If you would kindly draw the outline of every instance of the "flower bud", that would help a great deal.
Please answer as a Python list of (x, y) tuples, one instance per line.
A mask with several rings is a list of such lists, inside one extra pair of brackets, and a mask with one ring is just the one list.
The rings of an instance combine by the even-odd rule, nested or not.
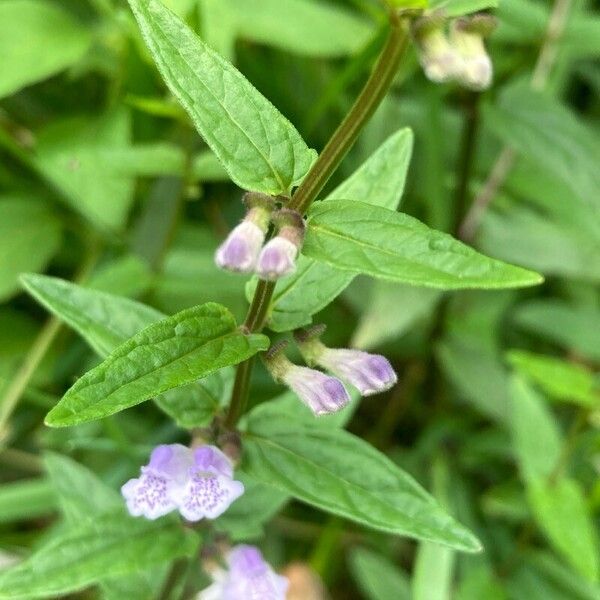
[(304, 238), (304, 221), (298, 212), (287, 209), (281, 209), (273, 216), (273, 220), (279, 225), (278, 234), (266, 243), (259, 256), (256, 271), (259, 278), (269, 281), (273, 281), (294, 272), (296, 267), (296, 260)]
[(242, 222), (231, 231), (226, 239), (218, 248), (215, 255), (215, 262), (220, 268), (235, 272), (244, 273), (253, 272), (267, 232), (274, 201), (269, 196), (255, 193), (247, 193), (244, 198), (248, 211)]
[(493, 76), (493, 66), (484, 44), (484, 37), (488, 36), (495, 27), (495, 19), (488, 15), (478, 15), (474, 17), (457, 19), (452, 25), (450, 32), (451, 43), (461, 58), (461, 66), (457, 74), (458, 81), (464, 86), (476, 91), (486, 90), (491, 85)]
[(193, 450), (179, 444), (157, 446), (153, 451), (148, 465), (141, 468), (140, 478), (130, 480), (122, 486), (121, 490), (131, 515), (155, 519), (177, 509), (188, 521), (196, 521), (202, 518), (214, 519), (224, 512), (244, 491), (243, 483), (233, 480), (233, 469), (231, 461), (216, 446), (204, 445)]
[(356, 387), (363, 396), (373, 395), (390, 389), (397, 381), (397, 375), (388, 360), (383, 356), (352, 349), (334, 349), (326, 347), (317, 337), (324, 331), (318, 328), (297, 331), (294, 335), (301, 353), (309, 365), (315, 364), (324, 368), (343, 380)]
[(199, 594), (196, 600), (247, 600), (254, 599), (285, 600), (289, 583), (286, 577), (276, 574), (271, 567), (264, 559), (259, 549), (249, 545), (237, 545), (226, 556), (227, 570), (221, 569), (212, 573), (214, 583)]
[(427, 78), (436, 83), (441, 83), (453, 80), (461, 68), (461, 59), (449, 40), (444, 30), (444, 20), (437, 16), (420, 18), (414, 22), (412, 29), (413, 37), (417, 45), (419, 60)]
[(337, 412), (343, 408), (350, 402), (350, 398), (342, 382), (338, 379), (311, 368), (295, 365), (288, 360), (283, 353), (281, 345), (272, 348), (264, 358), (265, 365), (275, 380), (286, 385), (297, 394), (301, 401), (312, 411), (315, 416), (320, 416)]

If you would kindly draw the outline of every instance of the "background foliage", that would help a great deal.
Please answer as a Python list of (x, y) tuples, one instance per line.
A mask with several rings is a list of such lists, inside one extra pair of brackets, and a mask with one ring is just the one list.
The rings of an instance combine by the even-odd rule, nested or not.
[[(364, 399), (353, 415), (341, 415), (349, 431), (374, 445), (413, 476), (482, 541), (485, 551), (477, 555), (393, 536), (320, 511), (344, 494), (345, 478), (328, 481), (327, 493), (317, 494), (301, 479), (295, 501), (266, 485), (273, 477), (258, 460), (244, 476), (248, 494), (217, 523), (233, 539), (256, 540), (278, 569), (293, 561), (307, 562), (321, 576), (332, 598), (495, 599), (599, 598), (598, 516), (600, 509), (600, 295), (600, 102), (600, 15), (597, 1), (499, 0), (432, 1), (456, 15), (495, 5), (499, 24), (488, 44), (495, 67), (495, 85), (484, 95), (426, 81), (411, 49), (390, 93), (327, 188), (334, 198), (314, 206), (308, 218), (314, 223), (296, 278), (322, 277), (329, 285), (306, 295), (293, 286), (278, 291), (270, 326), (277, 333), (316, 320), (328, 324), (327, 344), (383, 351), (398, 369), (400, 384), (386, 395)], [(163, 317), (211, 300), (224, 304), (234, 314), (212, 314), (232, 351), (253, 353), (267, 346), (263, 335), (241, 342), (233, 328), (243, 318), (254, 283), (215, 270), (214, 248), (241, 216), (240, 192), (164, 85), (126, 2), (115, 0), (2, 0), (0, 12), (0, 566), (24, 559), (19, 568), (0, 576), (0, 598), (56, 597), (75, 589), (81, 598), (155, 598), (172, 563), (195, 553), (199, 536), (172, 526), (170, 518), (153, 523), (128, 519), (116, 489), (142, 465), (154, 444), (188, 440), (185, 429), (206, 426), (227, 400), (233, 377), (228, 367), (214, 377), (168, 391), (151, 402), (65, 430), (44, 427), (44, 417), (74, 381), (120, 344)], [(310, 148), (321, 149), (350, 106), (383, 42), (385, 16), (376, 0), (162, 0), (229, 61), (294, 124)], [(393, 212), (402, 193), (401, 211), (436, 229), (464, 238), (482, 253), (544, 274), (544, 284), (519, 290), (451, 291), (408, 286), (432, 275), (372, 256), (385, 278), (376, 280), (336, 270), (336, 250), (328, 251), (328, 235), (349, 212), (342, 194), (380, 205), (352, 204), (355, 221), (411, 225), (411, 218)], [(308, 427), (292, 399), (259, 368), (253, 381), (251, 404), (280, 397), (253, 412), (245, 425), (252, 434), (248, 455), (261, 456), (261, 436), (280, 441), (283, 470), (289, 449), (314, 439), (308, 450), (317, 463), (330, 460), (318, 449), (321, 438), (366, 462), (345, 467), (373, 471), (373, 482), (384, 481), (385, 468), (356, 438), (334, 427), (314, 428), (299, 441), (278, 433), (273, 414), (297, 419), (299, 432)], [(242, 153), (234, 182), (278, 193), (276, 171), (246, 170)], [(205, 314), (187, 313), (198, 353), (205, 352)], [(380, 173), (377, 190), (350, 175), (371, 156), (365, 168)], [(112, 397), (115, 411), (144, 400), (131, 390)], [(310, 163), (299, 139), (293, 181), (301, 179)], [(391, 532), (408, 531), (390, 506), (381, 506)], [(183, 322), (180, 316), (154, 326), (159, 340)], [(367, 515), (356, 520), (374, 527), (371, 500), (364, 498)], [(190, 586), (200, 589), (203, 576), (195, 563)], [(374, 228), (365, 225), (355, 236), (367, 244)], [(67, 423), (69, 414), (54, 410), (48, 421)], [(207, 138), (216, 124), (195, 122)], [(87, 387), (91, 412), (97, 391)], [(516, 279), (522, 271), (501, 272)]]

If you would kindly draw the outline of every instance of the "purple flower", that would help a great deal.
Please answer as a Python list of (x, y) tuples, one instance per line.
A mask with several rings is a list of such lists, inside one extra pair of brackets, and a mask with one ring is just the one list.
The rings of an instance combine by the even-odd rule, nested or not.
[(325, 348), (316, 360), (318, 364), (342, 379), (347, 381), (357, 388), (363, 396), (379, 393), (389, 389), (397, 382), (397, 376), (390, 363), (384, 356), (372, 354), (358, 350)]
[(282, 375), (281, 380), (297, 394), (304, 404), (308, 406), (315, 415), (319, 416), (336, 412), (345, 407), (350, 401), (349, 395), (341, 381), (314, 369), (295, 365), (291, 365), (287, 371)]
[(192, 463), (192, 457), (189, 449), (179, 444), (159, 445), (153, 451), (148, 465), (141, 468), (140, 478), (131, 479), (121, 487), (121, 492), (125, 499), (128, 510), (132, 516), (142, 516), (153, 520), (168, 513), (177, 508), (177, 499), (186, 481), (189, 469)]
[(218, 248), (215, 255), (215, 262), (220, 268), (236, 272), (248, 273), (253, 271), (265, 237), (265, 233), (261, 227), (249, 220), (244, 220), (232, 230), (226, 239)]
[(231, 550), (226, 559), (228, 571), (220, 570), (213, 575), (215, 582), (208, 588), (199, 593), (198, 600), (285, 600), (287, 590), (289, 583), (286, 578), (275, 573), (271, 567), (264, 559), (259, 549), (253, 546), (245, 545), (238, 545)]
[(298, 254), (298, 248), (296, 244), (284, 237), (279, 235), (268, 241), (261, 251), (256, 268), (256, 272), (260, 279), (273, 281), (290, 274), (294, 272), (296, 268), (295, 262)]
[(203, 518), (214, 519), (226, 511), (233, 501), (243, 494), (245, 488), (241, 482), (233, 480), (233, 467), (231, 461), (217, 448), (213, 446), (202, 446), (193, 451), (193, 464), (189, 470), (187, 480), (179, 496), (177, 504), (181, 515), (189, 521), (197, 521)]
[(233, 480), (233, 469), (231, 461), (215, 446), (206, 445), (192, 450), (180, 444), (160, 445), (152, 451), (149, 465), (142, 467), (140, 478), (129, 480), (121, 489), (128, 509), (131, 515), (155, 519), (172, 511), (178, 509), (183, 517), (190, 521), (197, 521), (203, 518), (214, 519), (224, 512), (244, 491), (243, 483)]

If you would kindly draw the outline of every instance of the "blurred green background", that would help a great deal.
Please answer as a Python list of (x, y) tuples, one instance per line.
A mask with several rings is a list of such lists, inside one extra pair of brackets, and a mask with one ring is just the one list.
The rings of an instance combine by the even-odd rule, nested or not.
[[(589, 0), (499, 0), (497, 28), (487, 43), (495, 68), (494, 86), (483, 95), (426, 81), (412, 48), (390, 93), (331, 182), (331, 188), (344, 179), (392, 133), (408, 125), (415, 133), (415, 147), (401, 210), (434, 227), (461, 237), (484, 253), (543, 273), (545, 284), (520, 291), (444, 293), (359, 278), (315, 320), (327, 323), (329, 345), (350, 345), (386, 353), (399, 372), (400, 384), (387, 395), (364, 399), (349, 427), (407, 469), (484, 542), (485, 553), (475, 556), (370, 532), (292, 502), (265, 527), (261, 544), (278, 568), (292, 561), (308, 562), (323, 580), (332, 598), (402, 599), (600, 599), (598, 530), (600, 507), (600, 217), (600, 4)], [(22, 290), (18, 277), (21, 272), (45, 273), (142, 301), (168, 314), (210, 300), (221, 302), (242, 319), (246, 309), (244, 280), (215, 270), (213, 250), (242, 215), (241, 194), (166, 91), (125, 2), (116, 0), (0, 0), (0, 567), (31, 551), (56, 526), (57, 502), (41, 461), (46, 450), (70, 455), (116, 488), (139, 466), (154, 443), (184, 439), (186, 434), (150, 403), (101, 421), (61, 431), (44, 428), (43, 417), (77, 376), (98, 360), (83, 340), (52, 318)], [(385, 39), (385, 14), (377, 0), (164, 0), (285, 114), (311, 147), (321, 149), (352, 103)], [(253, 385), (253, 403), (274, 396), (282, 391), (260, 370)]]

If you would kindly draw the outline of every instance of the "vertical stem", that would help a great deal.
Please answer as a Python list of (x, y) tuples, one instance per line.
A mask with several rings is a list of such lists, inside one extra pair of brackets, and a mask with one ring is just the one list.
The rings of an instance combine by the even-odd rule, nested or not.
[[(394, 12), (390, 12), (390, 31), (387, 41), (371, 74), (350, 110), (331, 138), (305, 178), (292, 196), (289, 208), (304, 214), (357, 139), (360, 132), (385, 96), (393, 81), (408, 41), (407, 23)], [(228, 413), (225, 420), (226, 427), (232, 429), (243, 412), (247, 403), (251, 370), (253, 365), (253, 361), (246, 361), (238, 365)], [(263, 328), (275, 286), (273, 282), (260, 281), (255, 291), (243, 328), (249, 332), (257, 332)]]

